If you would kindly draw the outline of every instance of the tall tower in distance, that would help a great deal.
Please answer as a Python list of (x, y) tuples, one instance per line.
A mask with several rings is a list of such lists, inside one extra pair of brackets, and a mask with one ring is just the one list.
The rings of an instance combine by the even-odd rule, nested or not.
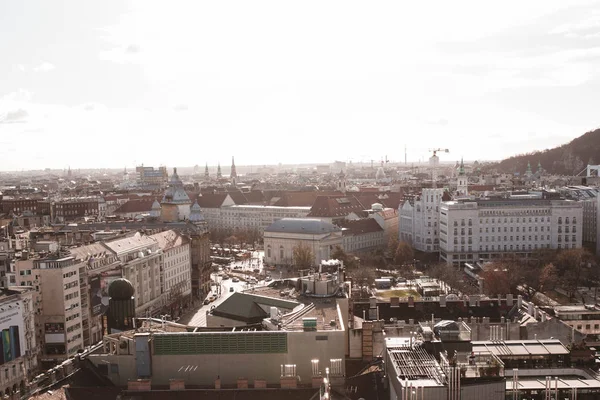
[(237, 179), (237, 174), (234, 159), (233, 155), (232, 157), (232, 161), (231, 168), (230, 177), (233, 181), (233, 179)]
[(457, 182), (457, 194), (460, 196), (468, 196), (468, 180), (466, 174), (465, 175), (464, 164), (462, 157), (460, 165)]
[(208, 166), (207, 162), (206, 164), (204, 174), (204, 178), (207, 182), (210, 178)]
[(222, 178), (222, 174), (220, 165), (220, 161), (218, 164), (217, 173), (217, 179), (221, 179)]

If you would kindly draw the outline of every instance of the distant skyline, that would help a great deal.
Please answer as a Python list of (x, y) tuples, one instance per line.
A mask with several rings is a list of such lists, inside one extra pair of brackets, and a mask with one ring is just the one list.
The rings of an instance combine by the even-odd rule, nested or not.
[(411, 4), (405, 2), (309, 1), (298, 3), (275, 1), (188, 2), (118, 1), (94, 2), (25, 0), (0, 3), (0, 84), (0, 171), (52, 168), (115, 168), (139, 164), (177, 166), (229, 165), (233, 154), (238, 165), (317, 163), (340, 161), (367, 162), (384, 158), (402, 163), (406, 144), (410, 163), (429, 157), (428, 148), (450, 148), (441, 161), (500, 159), (522, 153), (556, 147), (600, 126), (596, 96), (600, 88), (600, 1), (554, 0), (520, 2), (439, 1)]

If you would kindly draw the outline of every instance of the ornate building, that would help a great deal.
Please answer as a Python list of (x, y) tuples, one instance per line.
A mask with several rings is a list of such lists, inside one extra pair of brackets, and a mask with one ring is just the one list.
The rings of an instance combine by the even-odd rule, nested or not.
[(177, 169), (175, 167), (174, 171), (169, 182), (169, 186), (165, 192), (161, 204), (161, 219), (166, 222), (171, 222), (187, 220), (189, 218), (190, 214), (191, 201), (184, 189), (183, 184), (177, 173)]

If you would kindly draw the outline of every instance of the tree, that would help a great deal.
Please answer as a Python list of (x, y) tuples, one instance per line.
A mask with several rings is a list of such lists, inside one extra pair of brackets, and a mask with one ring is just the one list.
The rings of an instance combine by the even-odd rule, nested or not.
[(579, 286), (583, 286), (587, 279), (587, 265), (593, 261), (593, 257), (591, 253), (585, 249), (581, 248), (574, 249), (566, 249), (559, 252), (555, 261), (555, 265), (558, 270), (558, 274), (562, 277), (563, 286), (570, 296), (573, 296)]
[(399, 243), (399, 241), (396, 235), (392, 235), (389, 239), (388, 244), (388, 248), (389, 254), (391, 254), (393, 258), (394, 257), (396, 253)]
[(545, 265), (541, 271), (539, 278), (539, 291), (542, 292), (549, 290), (553, 290), (558, 282), (558, 269), (551, 263)]
[(394, 255), (394, 263), (398, 265), (402, 265), (411, 261), (414, 259), (414, 252), (412, 248), (408, 243), (404, 242), (400, 242), (397, 247), (396, 251)]
[(357, 264), (355, 256), (349, 255), (339, 246), (339, 245), (334, 248), (334, 250), (331, 255), (331, 258), (334, 259), (342, 261), (345, 267), (349, 269), (355, 268)]
[(314, 266), (314, 255), (312, 249), (307, 245), (303, 243), (300, 243), (294, 247), (292, 252), (294, 265), (298, 269), (307, 269)]

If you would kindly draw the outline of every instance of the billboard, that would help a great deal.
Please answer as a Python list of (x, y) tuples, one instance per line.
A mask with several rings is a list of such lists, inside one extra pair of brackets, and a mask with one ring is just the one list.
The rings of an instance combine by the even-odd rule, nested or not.
[(23, 323), (23, 315), (21, 307), (21, 302), (13, 302), (15, 303), (4, 304), (0, 309), (0, 365), (13, 360), (25, 354), (25, 339), (24, 337), (25, 331)]
[[(90, 280), (91, 294), (91, 303), (93, 315), (100, 315), (105, 314), (108, 309), (109, 302), (108, 287), (113, 281), (122, 277), (122, 270), (111, 270), (102, 273), (94, 277)], [(96, 280), (93, 278), (99, 278)]]

